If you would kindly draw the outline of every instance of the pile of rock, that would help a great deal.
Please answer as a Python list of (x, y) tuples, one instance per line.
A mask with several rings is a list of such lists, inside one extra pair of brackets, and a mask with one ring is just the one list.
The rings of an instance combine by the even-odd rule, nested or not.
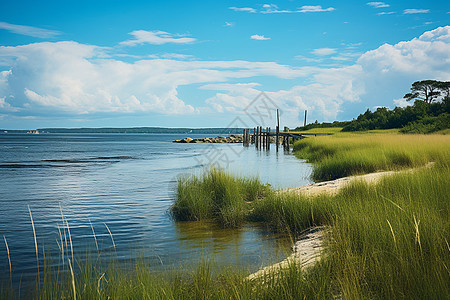
[(189, 137), (188, 137), (184, 139), (172, 141), (175, 143), (242, 143), (243, 141), (243, 135), (231, 135), (227, 137), (218, 136), (214, 138), (203, 138), (193, 139)]

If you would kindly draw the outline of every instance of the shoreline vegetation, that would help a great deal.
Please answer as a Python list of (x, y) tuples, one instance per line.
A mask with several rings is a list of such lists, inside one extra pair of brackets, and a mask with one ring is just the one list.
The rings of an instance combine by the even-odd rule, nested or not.
[[(341, 133), (304, 139), (294, 144), (295, 155), (314, 164), (313, 177), (318, 187), (326, 186), (330, 180), (341, 181), (345, 177), (385, 171), (374, 183), (354, 177), (332, 193), (318, 193), (277, 191), (255, 178), (240, 178), (217, 169), (212, 168), (197, 176), (182, 177), (178, 181), (175, 201), (170, 212), (177, 222), (192, 220), (212, 220), (225, 227), (238, 227), (248, 222), (255, 222), (271, 231), (284, 233), (295, 241), (315, 228), (326, 228), (314, 247), (320, 250), (320, 257), (315, 256), (312, 263), (305, 267), (304, 258), (288, 260), (272, 269), (265, 269), (256, 276), (249, 278), (249, 273), (244, 270), (216, 266), (206, 258), (196, 267), (182, 267), (161, 272), (156, 271), (144, 261), (137, 261), (133, 267), (124, 269), (112, 262), (106, 269), (97, 262), (79, 265), (75, 274), (70, 271), (70, 247), (61, 252), (66, 259), (58, 273), (46, 267), (33, 297), (39, 299), (67, 298), (76, 299), (306, 299), (448, 299), (450, 295), (450, 249), (449, 245), (450, 227), (449, 217), (450, 135), (404, 135), (394, 131), (374, 131), (362, 133)], [(7, 283), (3, 284), (0, 299), (20, 298)]]
[(306, 230), (320, 226), (324, 226), (329, 229), (323, 238), (324, 250), (318, 263), (303, 269), (301, 256), (264, 269), (251, 277), (283, 285), (286, 274), (306, 272), (305, 279), (298, 279), (297, 285), (305, 285), (323, 293), (309, 294), (303, 289), (300, 295), (290, 296), (323, 299), (333, 298), (430, 299), (448, 298), (450, 294), (448, 265), (450, 261), (450, 251), (447, 238), (450, 233), (449, 213), (450, 137), (443, 135), (404, 135), (394, 131), (374, 131), (362, 133), (339, 133), (335, 135), (304, 139), (294, 144), (295, 155), (314, 164), (314, 170), (312, 176), (316, 183), (301, 188), (278, 192), (252, 179), (252, 186), (257, 196), (250, 201), (238, 200), (236, 204), (223, 199), (237, 199), (231, 196), (232, 191), (242, 194), (249, 189), (245, 178), (234, 177), (220, 170), (210, 169), (200, 176), (180, 179), (178, 189), (177, 200), (172, 209), (174, 218), (184, 219), (193, 220), (212, 219), (224, 226), (236, 227), (245, 222), (257, 222), (271, 230), (285, 233), (295, 239)]

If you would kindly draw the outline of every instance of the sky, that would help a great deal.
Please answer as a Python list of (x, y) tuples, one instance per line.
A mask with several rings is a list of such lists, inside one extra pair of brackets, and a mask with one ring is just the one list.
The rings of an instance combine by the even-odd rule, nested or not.
[(317, 121), (351, 120), (368, 109), (409, 105), (402, 98), (414, 81), (428, 79), (450, 81), (450, 1), (395, 1), (379, 2), (328, 0), (318, 1), (277, 0), (269, 1), (181, 1), (169, 0), (47, 1), (1, 0), (0, 5), (0, 129), (24, 129), (54, 127), (128, 127), (149, 126), (172, 127), (234, 127), (275, 126), (273, 109), (280, 109), (281, 126), (295, 127), (304, 124), (304, 110), (308, 111), (308, 123)]

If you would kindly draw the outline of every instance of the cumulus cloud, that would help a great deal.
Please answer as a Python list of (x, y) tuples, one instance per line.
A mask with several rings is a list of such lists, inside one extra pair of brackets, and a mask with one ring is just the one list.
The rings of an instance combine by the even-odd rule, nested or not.
[(403, 13), (404, 14), (415, 14), (428, 13), (431, 11), (428, 9), (405, 9)]
[(131, 31), (130, 35), (134, 36), (134, 39), (124, 41), (119, 44), (127, 46), (132, 46), (146, 44), (160, 45), (169, 43), (178, 44), (187, 44), (195, 42), (196, 38), (182, 37), (167, 32), (158, 30), (152, 31), (141, 30)]
[(256, 35), (252, 35), (250, 38), (256, 40), (270, 40), (270, 38), (268, 38), (263, 35), (259, 35), (255, 34)]
[(404, 108), (405, 107), (414, 105), (412, 101), (407, 101), (407, 100), (403, 98), (398, 98), (400, 99), (395, 99), (393, 100), (393, 104), (398, 107)]
[[(348, 116), (343, 108), (348, 102), (355, 106), (361, 106), (360, 111), (377, 106), (389, 106), (393, 104), (401, 106), (408, 105), (400, 99), (409, 89), (412, 82), (425, 79), (434, 79), (444, 81), (450, 81), (450, 26), (445, 26), (425, 33), (419, 37), (409, 41), (401, 42), (393, 45), (385, 44), (376, 49), (362, 54), (355, 64), (346, 67), (324, 68), (309, 68), (308, 84), (294, 86), (290, 89), (267, 92), (265, 93), (283, 110), (283, 120), (294, 127), (300, 122), (299, 112), (308, 109), (311, 120), (317, 119), (327, 121), (332, 121), (345, 114), (347, 119), (355, 117), (355, 115)], [(234, 85), (224, 85), (215, 88), (222, 91), (209, 98), (208, 102), (211, 106), (220, 108), (224, 112), (241, 110), (243, 105), (254, 99), (260, 87), (256, 86)]]
[(9, 31), (14, 33), (33, 37), (42, 38), (51, 38), (61, 34), (62, 33), (58, 31), (45, 29), (36, 27), (21, 25), (17, 25), (4, 22), (0, 22), (0, 29), (8, 30)]
[(383, 2), (369, 2), (366, 4), (375, 8), (383, 8), (390, 7), (390, 5)]
[(289, 126), (297, 126), (301, 120), (299, 114), (306, 108), (311, 120), (332, 121), (342, 116), (347, 119), (355, 116), (348, 116), (345, 107), (351, 103), (352, 107), (360, 106), (359, 111), (377, 106), (389, 106), (393, 103), (402, 104), (399, 100), (409, 89), (412, 82), (425, 79), (450, 81), (450, 25), (429, 31), (414, 39), (393, 44), (385, 44), (371, 51), (363, 53), (352, 65), (332, 68), (306, 67), (296, 68), (271, 62), (178, 60), (163, 58), (141, 59), (129, 63), (108, 56), (108, 49), (74, 42), (38, 43), (13, 47), (0, 47), (0, 64), (5, 71), (0, 74), (0, 114), (12, 114), (19, 113), (33, 115), (49, 111), (75, 116), (97, 113), (124, 113), (153, 112), (168, 114), (187, 114), (200, 113), (202, 107), (195, 107), (179, 94), (180, 87), (200, 85), (202, 90), (212, 93), (204, 98), (206, 108), (219, 113), (243, 114), (243, 108), (255, 98), (265, 87), (257, 82), (257, 78), (295, 79), (296, 84), (281, 90), (277, 89), (265, 92), (283, 112), (283, 122)]
[(273, 76), (281, 78), (293, 78), (304, 75), (306, 71), (270, 62), (226, 61), (184, 61), (169, 59), (144, 59), (129, 63), (110, 58), (103, 58), (106, 50), (100, 47), (72, 42), (64, 42), (50, 43), (46, 42), (14, 47), (0, 47), (0, 58), (7, 58), (11, 71), (3, 72), (0, 88), (3, 112), (7, 103), (25, 110), (35, 111), (48, 109), (75, 114), (84, 114), (102, 112), (132, 113), (148, 111), (169, 114), (187, 114), (196, 112), (195, 108), (178, 97), (178, 90), (180, 86), (203, 83), (224, 82), (228, 80), (258, 76)]

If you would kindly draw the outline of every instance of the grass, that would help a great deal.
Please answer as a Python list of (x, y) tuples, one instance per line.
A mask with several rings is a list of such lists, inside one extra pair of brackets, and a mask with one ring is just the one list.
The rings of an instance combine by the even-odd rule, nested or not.
[(329, 136), (311, 137), (294, 143), (294, 150), (297, 156), (305, 159), (314, 164), (314, 170), (312, 176), (315, 181), (326, 181), (348, 176), (385, 170), (396, 170), (421, 166), (431, 161), (448, 161), (450, 156), (450, 137), (441, 135), (405, 135), (393, 133), (387, 134), (373, 132), (369, 134), (342, 133)]
[(236, 227), (244, 222), (249, 209), (248, 203), (264, 197), (270, 192), (269, 186), (260, 183), (258, 179), (254, 178), (250, 179), (235, 177), (219, 169), (212, 168), (208, 171), (199, 176), (192, 175), (192, 176), (180, 178), (178, 181), (176, 200), (171, 209), (171, 213), (175, 220), (181, 221), (213, 219), (225, 227)]

